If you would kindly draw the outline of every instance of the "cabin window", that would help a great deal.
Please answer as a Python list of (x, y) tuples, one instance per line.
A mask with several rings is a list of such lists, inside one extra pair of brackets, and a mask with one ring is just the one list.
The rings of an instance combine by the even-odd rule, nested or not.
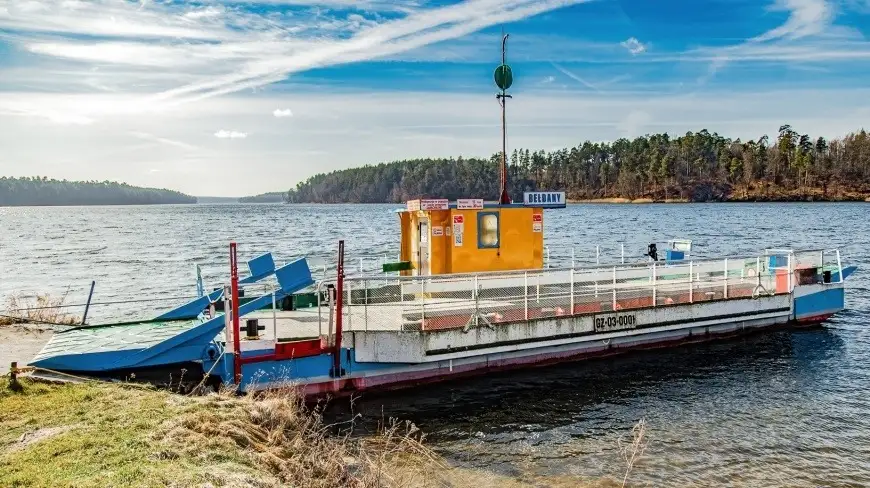
[(482, 212), (478, 214), (478, 248), (495, 248), (499, 247), (500, 234), (499, 223), (499, 214), (495, 212)]

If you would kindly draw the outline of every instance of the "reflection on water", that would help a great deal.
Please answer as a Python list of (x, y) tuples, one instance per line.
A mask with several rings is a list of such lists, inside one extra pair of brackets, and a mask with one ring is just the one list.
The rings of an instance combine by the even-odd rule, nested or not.
[[(374, 429), (383, 418), (395, 417), (413, 420), (441, 453), (459, 465), (497, 470), (508, 475), (528, 474), (530, 468), (537, 474), (553, 475), (616, 476), (622, 468), (615, 441), (639, 419), (646, 418), (652, 443), (632, 479), (677, 487), (693, 483), (776, 483), (781, 475), (791, 485), (824, 483), (837, 479), (870, 484), (870, 458), (863, 456), (870, 448), (870, 422), (863, 416), (831, 411), (830, 392), (837, 389), (843, 398), (866, 403), (866, 392), (848, 393), (850, 360), (843, 339), (832, 330), (818, 329), (755, 335), (737, 340), (656, 351), (646, 351), (609, 359), (593, 360), (440, 384), (394, 394), (362, 397), (354, 402), (353, 411), (361, 416), (357, 423), (361, 431)], [(347, 403), (334, 404), (328, 414), (337, 421), (350, 417)], [(842, 435), (849, 438), (850, 446), (832, 447), (829, 443)]]
[[(711, 205), (577, 205), (561, 211), (547, 211), (545, 235), (554, 263), (568, 263), (572, 245), (578, 262), (593, 262), (595, 245), (600, 244), (604, 261), (619, 259), (619, 240), (624, 240), (629, 259), (642, 255), (648, 242), (677, 237), (694, 239), (697, 256), (747, 254), (770, 247), (844, 247), (843, 262), (861, 267), (848, 283), (848, 310), (819, 329), (768, 333), (719, 343), (634, 353), (625, 356), (505, 373), (380, 396), (366, 395), (355, 402), (359, 431), (373, 430), (381, 419), (390, 416), (413, 420), (427, 433), (430, 444), (456, 464), (513, 475), (538, 475), (554, 481), (568, 475), (621, 477), (623, 466), (616, 443), (641, 417), (647, 420), (650, 445), (631, 479), (647, 486), (810, 486), (870, 487), (870, 255), (864, 246), (870, 239), (870, 204), (715, 204)], [(345, 238), (351, 254), (375, 260), (396, 255), (398, 226), (391, 206), (214, 205), (204, 206), (0, 209), (0, 288), (0, 299), (15, 291), (62, 291), (70, 287), (73, 300), (83, 300), (91, 279), (97, 279), (96, 301), (143, 296), (162, 298), (194, 293), (193, 262), (202, 263), (207, 285), (219, 285), (226, 277), (226, 242), (237, 239), (244, 260), (271, 249), (279, 262), (307, 255), (316, 268), (333, 260), (336, 239)], [(172, 302), (148, 305), (136, 303), (90, 309), (96, 320), (142, 317)], [(334, 404), (328, 413), (335, 421), (349, 418), (347, 405)]]

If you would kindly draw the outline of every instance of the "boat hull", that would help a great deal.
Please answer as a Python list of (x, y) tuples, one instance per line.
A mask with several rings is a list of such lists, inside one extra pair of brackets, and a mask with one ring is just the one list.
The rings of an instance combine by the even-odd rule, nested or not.
[[(795, 321), (789, 311), (778, 315), (720, 321), (714, 324), (696, 325), (688, 324), (684, 327), (667, 330), (650, 329), (639, 333), (604, 339), (595, 337), (564, 344), (493, 353), (484, 353), (462, 358), (442, 360), (419, 364), (388, 364), (348, 362), (347, 367), (352, 371), (339, 379), (325, 376), (304, 377), (306, 371), (323, 371), (323, 367), (333, 356), (326, 354), (313, 358), (294, 359), (293, 371), (294, 381), (308, 398), (327, 396), (339, 397), (361, 392), (387, 391), (509, 370), (611, 356), (639, 350), (671, 347), (724, 339), (775, 329), (818, 325), (820, 321)], [(288, 380), (262, 381), (267, 378), (287, 377), (289, 371), (287, 361), (276, 361), (270, 363), (250, 364), (243, 367), (243, 377), (252, 379), (243, 383), (243, 390), (250, 391), (286, 386)], [(345, 358), (353, 358), (353, 349), (345, 349)]]

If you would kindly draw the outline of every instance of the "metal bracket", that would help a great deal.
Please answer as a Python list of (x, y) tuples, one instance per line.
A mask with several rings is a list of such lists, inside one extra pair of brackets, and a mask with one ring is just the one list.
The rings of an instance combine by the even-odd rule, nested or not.
[(463, 333), (467, 333), (475, 324), (479, 325), (479, 320), (483, 319), (482, 320), (486, 326), (491, 329), (495, 329), (492, 324), (485, 315), (486, 314), (481, 313), (479, 305), (480, 293), (478, 292), (482, 289), (479, 285), (475, 291), (475, 306), (474, 311), (466, 324), (463, 328)]

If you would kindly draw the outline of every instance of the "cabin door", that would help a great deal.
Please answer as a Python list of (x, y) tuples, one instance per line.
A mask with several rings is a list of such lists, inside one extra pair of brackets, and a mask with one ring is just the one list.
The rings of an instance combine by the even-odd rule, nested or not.
[(418, 275), (430, 275), (430, 248), (431, 250), (429, 223), (428, 219), (420, 219), (418, 223), (418, 229), (417, 242), (419, 243), (418, 250), (417, 262), (419, 265), (417, 272)]

